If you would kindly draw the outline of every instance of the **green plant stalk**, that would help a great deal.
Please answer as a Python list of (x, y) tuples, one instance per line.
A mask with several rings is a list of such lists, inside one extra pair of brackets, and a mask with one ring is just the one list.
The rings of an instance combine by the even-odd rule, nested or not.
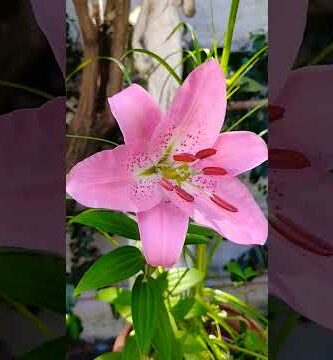
[(69, 138), (83, 139), (95, 141), (103, 142), (107, 144), (115, 146), (119, 146), (120, 145), (112, 141), (101, 138), (88, 136), (81, 135), (67, 134), (66, 133), (66, 137)]
[(239, 4), (239, 0), (232, 0), (231, 6), (229, 14), (228, 23), (227, 29), (225, 33), (224, 40), (223, 51), (221, 61), (221, 67), (224, 72), (226, 76), (228, 72), (228, 66), (230, 54), (232, 39), (233, 37), (236, 20)]
[(19, 313), (29, 321), (30, 321), (33, 326), (48, 340), (52, 339), (54, 336), (53, 332), (37, 317), (26, 308), (26, 306), (15, 301), (6, 295), (2, 293), (0, 293), (0, 298), (2, 299)]
[(248, 112), (246, 114), (236, 121), (236, 122), (226, 129), (223, 131), (230, 131), (237, 127), (238, 126), (249, 117), (254, 113), (263, 107), (267, 105), (267, 99), (263, 99), (263, 101), (258, 105), (254, 108)]
[(333, 42), (332, 42), (327, 46), (317, 55), (311, 60), (308, 63), (308, 65), (316, 65), (320, 63), (322, 61), (329, 55), (333, 52)]
[[(205, 244), (199, 244), (201, 245), (197, 245), (196, 249), (197, 255), (197, 269), (204, 274), (204, 278), (205, 280), (207, 269), (207, 253), (206, 255), (207, 249), (207, 245)], [(204, 280), (202, 280), (198, 285), (197, 283), (196, 288), (195, 292), (197, 296), (201, 297), (202, 295), (203, 290), (204, 286)]]

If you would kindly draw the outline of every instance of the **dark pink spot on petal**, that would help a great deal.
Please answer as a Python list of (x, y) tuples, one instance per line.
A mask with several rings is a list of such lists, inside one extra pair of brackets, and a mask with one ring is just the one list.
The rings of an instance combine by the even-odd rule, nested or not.
[(203, 159), (207, 158), (216, 154), (217, 150), (212, 148), (208, 148), (198, 151), (195, 155), (195, 157), (198, 159)]
[(310, 160), (302, 153), (298, 151), (291, 150), (285, 149), (269, 149), (269, 167), (275, 169), (300, 169), (311, 166)]
[(172, 191), (174, 190), (174, 186), (171, 182), (164, 178), (162, 178), (159, 183), (164, 189), (168, 191)]
[(214, 195), (209, 198), (215, 203), (215, 204), (219, 206), (225, 210), (232, 212), (238, 212), (238, 209), (229, 203), (224, 200), (220, 197), (216, 195)]
[(218, 167), (206, 167), (202, 169), (202, 173), (205, 175), (226, 175), (227, 173), (227, 172), (224, 168)]
[(173, 158), (175, 161), (188, 162), (192, 162), (196, 160), (196, 157), (194, 155), (187, 153), (181, 153), (173, 156)]
[(191, 202), (195, 201), (194, 200), (194, 197), (190, 194), (178, 186), (175, 186), (174, 188), (177, 194), (178, 195), (183, 199), (186, 201)]

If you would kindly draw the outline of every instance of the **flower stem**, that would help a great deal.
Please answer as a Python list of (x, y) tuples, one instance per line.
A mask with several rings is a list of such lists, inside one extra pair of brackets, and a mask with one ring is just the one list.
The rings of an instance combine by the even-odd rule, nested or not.
[(19, 313), (29, 321), (30, 321), (33, 326), (48, 340), (52, 339), (54, 336), (53, 332), (36, 316), (28, 310), (28, 308), (24, 305), (17, 302), (13, 300), (5, 294), (4, 293), (0, 293), (0, 299), (1, 299), (5, 302), (11, 306)]
[(224, 38), (223, 52), (221, 60), (221, 66), (223, 70), (225, 75), (227, 75), (228, 71), (228, 66), (230, 54), (231, 46), (234, 30), (237, 15), (239, 3), (239, 0), (232, 0), (232, 1), (229, 14), (227, 30), (226, 30)]
[[(205, 244), (199, 244), (201, 245), (197, 245), (197, 269), (203, 273), (204, 274), (204, 278), (205, 280), (207, 268), (207, 259), (206, 255), (207, 245)], [(204, 284), (204, 280), (203, 281), (196, 285), (196, 295), (200, 297), (202, 296), (203, 288)]]

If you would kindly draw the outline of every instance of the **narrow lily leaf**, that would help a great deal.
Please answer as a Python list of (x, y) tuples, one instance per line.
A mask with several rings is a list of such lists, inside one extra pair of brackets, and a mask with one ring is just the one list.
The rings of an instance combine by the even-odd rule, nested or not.
[(134, 284), (132, 292), (132, 316), (135, 335), (141, 354), (145, 355), (149, 352), (156, 326), (157, 320), (157, 309), (159, 305), (159, 298), (156, 289), (153, 288), (151, 280), (144, 279), (144, 275), (139, 275)]
[[(90, 209), (84, 211), (70, 219), (70, 223), (78, 223), (95, 229), (101, 232), (115, 234), (133, 240), (140, 240), (139, 230), (136, 221), (129, 217), (123, 213), (97, 209)], [(204, 244), (208, 243), (207, 237), (217, 234), (213, 230), (196, 224), (189, 224), (188, 233), (186, 239), (185, 244)]]
[(213, 230), (203, 226), (191, 223), (192, 224), (189, 224), (188, 232), (189, 234), (198, 235), (209, 237), (216, 235), (216, 232)]
[(179, 300), (177, 304), (172, 308), (172, 313), (175, 319), (178, 320), (188, 320), (194, 318), (198, 318), (206, 314), (207, 310), (193, 298), (186, 297), (188, 298), (183, 298)]
[(71, 218), (70, 223), (78, 223), (95, 229), (107, 233), (111, 233), (119, 235), (129, 239), (138, 240), (140, 239), (138, 227), (136, 222), (125, 214), (123, 213), (97, 209), (89, 209)]
[(129, 278), (144, 268), (145, 261), (143, 256), (138, 248), (131, 246), (122, 246), (103, 256), (96, 261), (88, 270), (80, 281), (75, 290), (74, 294), (78, 295), (83, 292), (88, 290), (97, 289), (112, 285), (118, 282)]
[(162, 65), (177, 82), (180, 86), (182, 84), (182, 80), (177, 74), (171, 66), (163, 59), (158, 55), (155, 53), (145, 49), (133, 49), (129, 51), (123, 56), (123, 58), (134, 52), (143, 53), (150, 57), (155, 59), (160, 65)]
[(199, 235), (191, 234), (187, 234), (185, 242), (185, 245), (196, 244), (208, 244), (208, 239), (206, 237)]
[(174, 295), (178, 294), (189, 289), (193, 287), (204, 279), (204, 274), (199, 270), (194, 268), (190, 269), (184, 268), (174, 268), (169, 271), (167, 276), (168, 284), (168, 288), (170, 292)]
[(180, 346), (175, 336), (170, 320), (170, 316), (164, 303), (162, 299), (159, 303), (157, 315), (158, 319), (154, 337), (153, 342), (155, 348), (159, 355), (158, 359), (163, 360), (181, 360), (182, 358)]
[(24, 305), (32, 305), (60, 313), (65, 312), (65, 264), (64, 259), (59, 256), (41, 251), (10, 249), (0, 249), (0, 274), (10, 274), (10, 276), (0, 276), (0, 292), (14, 301)]
[(138, 347), (136, 337), (134, 336), (132, 336), (127, 338), (125, 346), (123, 352), (123, 356), (122, 360), (140, 360), (140, 351)]

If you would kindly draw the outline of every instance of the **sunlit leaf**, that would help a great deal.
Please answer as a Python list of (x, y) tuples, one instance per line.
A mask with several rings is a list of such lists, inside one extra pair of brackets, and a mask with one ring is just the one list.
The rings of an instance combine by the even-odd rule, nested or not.
[(80, 281), (75, 290), (75, 295), (78, 295), (83, 292), (88, 290), (97, 289), (112, 285), (118, 282), (129, 278), (137, 273), (144, 268), (145, 261), (143, 256), (138, 248), (131, 246), (122, 246), (99, 258), (88, 270)]

